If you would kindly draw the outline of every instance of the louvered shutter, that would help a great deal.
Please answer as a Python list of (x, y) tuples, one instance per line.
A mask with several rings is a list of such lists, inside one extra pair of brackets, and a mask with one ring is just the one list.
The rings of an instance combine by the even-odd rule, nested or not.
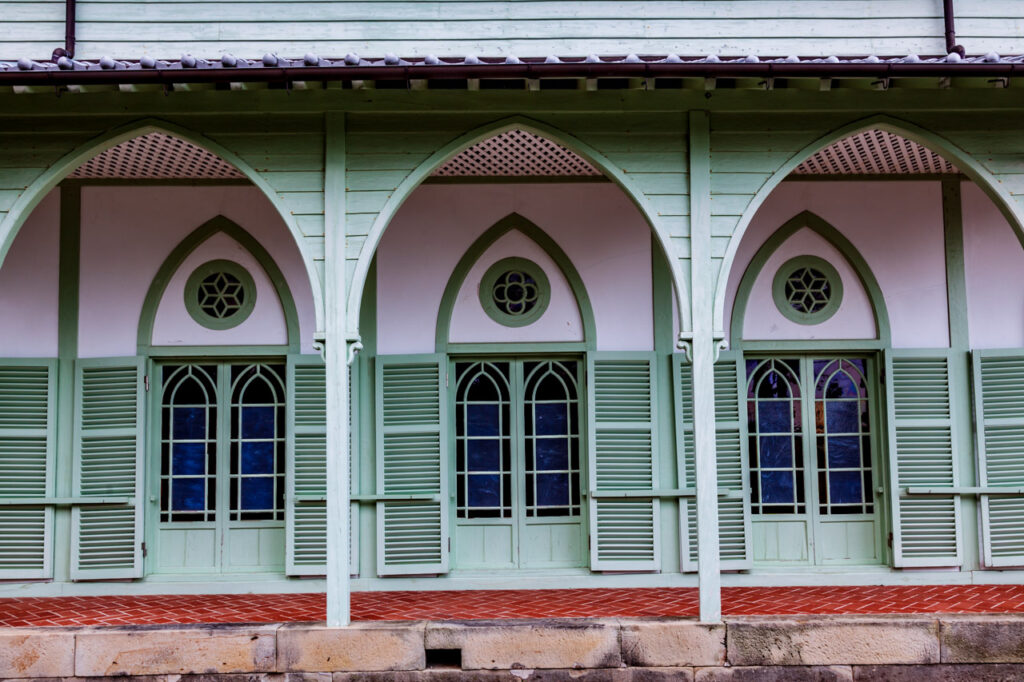
[(319, 355), (290, 355), (288, 359), (287, 442), (286, 571), (288, 575), (324, 575), (327, 571), (326, 528), (327, 462), (326, 439), (326, 376), (324, 363)]
[[(1015, 349), (1011, 351), (974, 351), (973, 356), (975, 415), (977, 421), (978, 485), (986, 487), (1024, 488), (1024, 351)], [(984, 564), (989, 567), (1024, 566), (1024, 496), (997, 496), (981, 495), (980, 502)]]
[(448, 491), (448, 435), (445, 356), (435, 355), (381, 356), (376, 357), (376, 471), (377, 495), (389, 498), (377, 501), (377, 566), (379, 575), (439, 574), (447, 572), (449, 564)]
[[(54, 452), (56, 360), (1, 359), (0, 364), (0, 498), (43, 499), (52, 497), (54, 485)], [(52, 577), (52, 545), (53, 507), (48, 505), (28, 505), (16, 507), (0, 506), (0, 579), (39, 579)]]
[(143, 506), (138, 502), (143, 480), (145, 406), (143, 381), (144, 361), (140, 357), (126, 358), (83, 359), (76, 362), (73, 496), (80, 498), (112, 498), (128, 502), (108, 505), (76, 504), (72, 509), (72, 545), (71, 578), (76, 580), (137, 578), (142, 576)]
[(649, 492), (658, 486), (657, 439), (653, 405), (657, 394), (655, 360), (652, 353), (625, 353), (596, 352), (588, 354), (588, 468), (590, 499), (591, 568), (598, 571), (635, 570), (660, 570), (659, 499), (652, 497), (623, 498), (601, 497), (601, 493)]
[(901, 567), (959, 566), (962, 560), (960, 526), (960, 501), (958, 495), (907, 496), (907, 487), (945, 488), (959, 485), (953, 396), (957, 394), (956, 378), (950, 371), (949, 354), (939, 349), (917, 350), (892, 350), (886, 354), (886, 385), (889, 411), (888, 434), (890, 481), (892, 496), (894, 565)]
[[(722, 351), (714, 368), (715, 396), (717, 477), (719, 492), (727, 492), (718, 498), (720, 557), (722, 570), (744, 570), (752, 567), (748, 448), (745, 400), (745, 374), (741, 351)], [(678, 468), (680, 472), (680, 487), (693, 488), (696, 482), (693, 431), (693, 388), (692, 367), (683, 354), (674, 354), (673, 366)], [(681, 559), (683, 571), (698, 571), (696, 498), (683, 498), (680, 503)]]

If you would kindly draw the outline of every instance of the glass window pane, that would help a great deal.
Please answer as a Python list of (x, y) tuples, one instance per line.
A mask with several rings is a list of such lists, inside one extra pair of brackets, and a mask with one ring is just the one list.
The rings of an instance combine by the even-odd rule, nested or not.
[(843, 436), (839, 437), (830, 437), (827, 439), (828, 451), (828, 464), (829, 468), (855, 468), (861, 466), (860, 439), (855, 436)]
[(761, 471), (761, 501), (765, 504), (790, 504), (794, 502), (794, 493), (793, 474), (789, 471)]
[(567, 405), (563, 403), (544, 403), (535, 405), (535, 432), (539, 435), (560, 435), (568, 433), (568, 414)]
[(275, 408), (271, 406), (259, 406), (245, 405), (241, 409), (242, 438), (275, 438)]
[(276, 474), (274, 457), (275, 449), (275, 443), (267, 441), (261, 442), (241, 442), (241, 474)]
[(204, 443), (183, 443), (179, 442), (172, 445), (172, 475), (177, 476), (198, 475), (205, 475), (206, 455), (206, 447)]
[(469, 436), (499, 435), (499, 409), (497, 404), (470, 404), (466, 405), (467, 417), (467, 432)]
[(860, 401), (830, 400), (825, 402), (826, 420), (826, 426), (829, 433), (858, 433), (860, 426)]
[(174, 407), (172, 411), (173, 431), (173, 438), (177, 440), (192, 439), (203, 439), (207, 437), (206, 407)]
[(274, 501), (273, 494), (274, 478), (268, 477), (249, 477), (241, 479), (241, 510), (274, 510)]
[(857, 387), (845, 372), (838, 372), (832, 376), (826, 389), (824, 398), (857, 398), (861, 397)]
[(789, 433), (792, 429), (792, 402), (788, 401), (759, 401), (758, 406), (758, 432), (763, 433)]
[(471, 439), (466, 442), (468, 456), (466, 470), (471, 471), (499, 471), (501, 467), (501, 442), (496, 439)]
[(173, 480), (171, 507), (172, 511), (205, 511), (205, 478), (178, 478)]
[(792, 439), (788, 436), (761, 436), (759, 440), (760, 446), (759, 451), (760, 459), (759, 466), (764, 468), (793, 467), (792, 446)]
[(537, 494), (537, 506), (567, 506), (569, 502), (569, 477), (565, 474), (537, 474), (536, 478)]
[(500, 495), (501, 477), (497, 474), (474, 474), (468, 476), (468, 507), (500, 507)]
[(536, 441), (536, 470), (559, 470), (568, 468), (568, 443), (566, 439), (562, 438), (538, 438)]
[(861, 475), (859, 471), (834, 471), (829, 473), (830, 504), (860, 504), (863, 500)]

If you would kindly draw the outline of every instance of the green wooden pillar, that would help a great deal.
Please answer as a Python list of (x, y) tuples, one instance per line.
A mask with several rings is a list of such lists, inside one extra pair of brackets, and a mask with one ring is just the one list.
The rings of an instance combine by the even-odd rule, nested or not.
[(350, 622), (350, 554), (349, 550), (350, 514), (348, 387), (348, 350), (346, 320), (345, 164), (346, 158), (344, 113), (329, 111), (326, 115), (326, 159), (324, 193), (325, 219), (325, 262), (324, 287), (325, 305), (324, 356), (326, 365), (327, 459), (327, 571), (326, 579), (327, 607), (326, 623), (330, 627), (347, 626)]
[(714, 289), (711, 250), (710, 163), (710, 127), (708, 111), (691, 111), (689, 121), (690, 226), (691, 261), (693, 399), (700, 617), (701, 622), (717, 622), (721, 620), (721, 592), (716, 445), (715, 435), (714, 366), (716, 351), (713, 312)]

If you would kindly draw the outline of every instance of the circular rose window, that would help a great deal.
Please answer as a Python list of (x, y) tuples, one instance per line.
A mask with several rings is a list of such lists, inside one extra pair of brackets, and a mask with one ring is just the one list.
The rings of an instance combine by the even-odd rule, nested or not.
[(839, 308), (842, 300), (842, 281), (837, 271), (828, 263), (820, 258), (812, 256), (801, 256), (788, 261), (781, 266), (774, 277), (772, 291), (774, 302), (783, 315), (796, 322), (809, 325), (818, 324), (831, 318)]
[(550, 295), (549, 282), (544, 272), (537, 264), (522, 258), (507, 258), (493, 264), (485, 273), (482, 279), (479, 292), (481, 305), (490, 317), (503, 325), (515, 327), (531, 324), (541, 316), (548, 306)]
[(222, 330), (234, 327), (245, 321), (253, 310), (256, 299), (256, 290), (254, 282), (248, 271), (239, 264), (225, 260), (214, 260), (199, 266), (188, 278), (185, 288), (185, 305), (189, 313), (199, 324), (211, 329)]

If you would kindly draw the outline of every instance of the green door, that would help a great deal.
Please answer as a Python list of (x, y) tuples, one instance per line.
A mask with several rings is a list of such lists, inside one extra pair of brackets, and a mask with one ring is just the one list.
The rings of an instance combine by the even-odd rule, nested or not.
[(285, 560), (285, 513), (284, 502), (286, 446), (285, 413), (286, 399), (284, 363), (229, 363), (200, 362), (167, 364), (158, 366), (159, 433), (155, 449), (153, 509), (155, 518), (153, 572), (192, 573), (283, 571)]
[(489, 360), (455, 360), (452, 364), (454, 383), (455, 532), (453, 537), (455, 568), (467, 569), (576, 567), (585, 565), (585, 527), (581, 497), (582, 428), (581, 389), (582, 361), (575, 359), (504, 358)]
[(747, 359), (747, 407), (754, 562), (791, 565), (874, 564), (883, 562), (878, 506), (875, 499), (875, 481), (879, 479), (877, 462), (876, 371), (870, 357), (791, 356)]

